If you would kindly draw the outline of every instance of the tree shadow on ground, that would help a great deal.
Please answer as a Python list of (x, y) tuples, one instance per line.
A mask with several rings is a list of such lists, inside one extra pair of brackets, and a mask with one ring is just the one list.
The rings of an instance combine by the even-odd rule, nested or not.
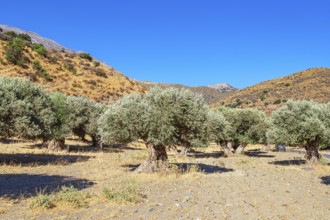
[(268, 155), (267, 152), (265, 152), (258, 150), (247, 150), (249, 151), (245, 151), (245, 155), (249, 156), (250, 157), (266, 158), (272, 158), (276, 156), (272, 155)]
[[(183, 173), (189, 172), (192, 168), (193, 169), (197, 172), (200, 172), (208, 174), (217, 173), (233, 172), (235, 170), (228, 168), (217, 166), (205, 164), (197, 163), (175, 163), (170, 165), (175, 165), (176, 168), (173, 170), (177, 171), (178, 170)], [(136, 170), (140, 165), (141, 164), (126, 164), (121, 166), (127, 169), (127, 170), (132, 172)], [(170, 170), (172, 170), (171, 167)]]
[(320, 182), (326, 185), (330, 185), (330, 176), (324, 176), (319, 178), (323, 181)]
[[(92, 142), (81, 142), (84, 143), (89, 143), (90, 145), (85, 146), (87, 145), (71, 144), (65, 144), (65, 149), (63, 149), (69, 151), (67, 152), (84, 153), (102, 152), (117, 153), (121, 153), (125, 151), (123, 150), (143, 150), (139, 148), (128, 147), (130, 146), (118, 144), (114, 145), (103, 145), (103, 147), (102, 148), (92, 145)], [(28, 147), (31, 149), (36, 148), (40, 149), (44, 149), (45, 147), (41, 144), (35, 144)]]
[(189, 171), (192, 167), (196, 167), (197, 168), (196, 171), (201, 172), (208, 174), (218, 173), (233, 172), (234, 170), (230, 168), (227, 168), (213, 165), (198, 163), (176, 163), (176, 164), (181, 171), (185, 172)]
[(14, 139), (0, 138), (0, 143), (5, 144), (14, 144), (21, 143), (25, 143), (28, 141), (22, 140)]
[(302, 165), (306, 164), (306, 161), (301, 159), (295, 159), (291, 160), (287, 160), (275, 161), (269, 162), (269, 164), (278, 165), (286, 166), (295, 165)]
[(17, 199), (23, 197), (32, 197), (36, 195), (41, 192), (47, 194), (59, 191), (63, 186), (72, 186), (79, 190), (90, 187), (95, 184), (87, 179), (78, 179), (71, 177), (54, 175), (47, 175), (25, 174), (0, 174), (0, 197), (11, 199)]
[(53, 164), (54, 165), (66, 165), (78, 162), (83, 162), (89, 160), (90, 158), (94, 158), (95, 157), (88, 156), (64, 155), (60, 155), (40, 154), (0, 154), (0, 164), (14, 166), (36, 166)]
[(219, 158), (223, 156), (225, 154), (222, 152), (217, 152), (207, 153), (196, 151), (197, 152), (190, 153), (189, 152), (188, 157), (197, 158)]
[(127, 171), (131, 171), (132, 172), (140, 166), (140, 164), (127, 164), (120, 166), (127, 169)]

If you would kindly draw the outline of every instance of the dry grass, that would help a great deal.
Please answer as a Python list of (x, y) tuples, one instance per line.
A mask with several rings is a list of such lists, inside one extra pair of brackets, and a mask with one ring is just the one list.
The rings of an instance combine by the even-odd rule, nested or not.
[[(4, 50), (5, 41), (0, 41), (0, 57), (3, 62), (0, 62), (0, 75), (4, 76), (26, 78), (36, 82), (49, 91), (60, 91), (70, 95), (79, 95), (88, 97), (98, 101), (109, 101), (117, 99), (124, 94), (133, 92), (138, 93), (144, 93), (146, 90), (143, 85), (125, 76), (116, 70), (102, 63), (96, 68), (94, 63), (86, 60), (77, 55), (71, 54), (65, 52), (49, 51), (48, 58), (40, 56), (35, 52), (29, 48), (25, 47), (25, 57), (30, 61), (26, 64), (26, 68), (12, 65), (6, 61)], [(39, 61), (40, 65), (49, 76), (51, 80), (50, 81), (45, 78), (33, 68), (33, 61)], [(74, 71), (67, 69), (68, 65), (71, 65)]]
[[(16, 143), (0, 144), (0, 149), (3, 154), (44, 155), (51, 155), (49, 163), (34, 165), (32, 161), (19, 164), (19, 157), (14, 164), (4, 164), (0, 166), (2, 173), (0, 177), (0, 181), (22, 181), (14, 186), (20, 188), (24, 191), (12, 191), (18, 195), (13, 197), (3, 195), (4, 188), (0, 188), (1, 192), (0, 203), (0, 219), (18, 219), (22, 218), (33, 219), (122, 219), (166, 219), (170, 218), (197, 219), (240, 219), (244, 218), (255, 219), (259, 218), (288, 219), (295, 215), (297, 219), (326, 219), (330, 212), (327, 207), (330, 190), (327, 181), (330, 171), (330, 166), (325, 164), (310, 168), (307, 164), (299, 164), (302, 154), (277, 152), (265, 152), (259, 150), (260, 146), (248, 146), (247, 154), (230, 158), (223, 158), (217, 146), (190, 152), (187, 158), (179, 157), (174, 150), (169, 151), (169, 172), (152, 174), (137, 174), (132, 171), (145, 159), (147, 152), (144, 145), (140, 143), (135, 143), (102, 152), (89, 150), (88, 145), (70, 139), (67, 143), (73, 148), (79, 146), (81, 151), (67, 151), (52, 153), (35, 145), (37, 143)], [(68, 159), (66, 163), (58, 164), (52, 162), (54, 157), (87, 157), (80, 160)], [(39, 188), (33, 190), (33, 194), (23, 193), (27, 189), (25, 180)], [(56, 187), (51, 187), (54, 182)]]

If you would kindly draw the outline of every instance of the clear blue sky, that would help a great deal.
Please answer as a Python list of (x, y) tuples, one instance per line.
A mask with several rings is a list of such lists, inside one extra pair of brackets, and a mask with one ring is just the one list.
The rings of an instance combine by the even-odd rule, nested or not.
[(313, 67), (330, 67), (330, 0), (324, 0), (102, 0), (58, 0), (54, 1), (40, 0), (2, 1), (0, 9), (0, 24), (5, 24), (32, 31), (54, 40), (68, 48), (85, 51), (114, 67), (128, 76), (140, 80), (144, 80), (192, 85), (204, 85), (223, 82), (227, 82), (235, 87), (242, 88), (264, 81)]

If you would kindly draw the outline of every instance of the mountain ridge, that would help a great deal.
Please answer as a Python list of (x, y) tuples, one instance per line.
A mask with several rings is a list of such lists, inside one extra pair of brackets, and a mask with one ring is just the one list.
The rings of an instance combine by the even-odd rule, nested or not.
[(318, 67), (316, 68), (311, 68), (285, 76), (270, 80), (265, 81), (252, 86), (247, 87), (236, 92), (213, 104), (214, 107), (224, 105), (232, 107), (238, 107), (243, 108), (250, 107), (257, 108), (269, 113), (277, 109), (284, 104), (290, 99), (295, 100), (300, 100), (304, 99), (311, 100), (322, 103), (329, 102), (330, 100), (330, 68), (322, 67)]

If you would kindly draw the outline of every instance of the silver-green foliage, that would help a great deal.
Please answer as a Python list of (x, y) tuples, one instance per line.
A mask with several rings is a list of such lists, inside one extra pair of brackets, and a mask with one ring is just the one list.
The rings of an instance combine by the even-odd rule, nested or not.
[(97, 131), (97, 122), (100, 115), (103, 109), (102, 105), (95, 102), (87, 98), (83, 97), (68, 96), (67, 99), (68, 106), (67, 109), (67, 124), (68, 126), (74, 134), (84, 139), (85, 134), (88, 134), (92, 136), (96, 135)]
[(54, 93), (49, 93), (49, 95), (54, 106), (54, 109), (55, 115), (58, 121), (58, 123), (53, 126), (52, 129), (52, 133), (50, 137), (47, 139), (64, 139), (68, 136), (70, 135), (70, 129), (68, 125), (69, 119), (67, 112), (68, 114), (68, 103), (67, 96), (62, 93), (58, 92), (52, 92)]
[(266, 143), (266, 133), (270, 125), (270, 121), (263, 111), (255, 109), (249, 109), (227, 108), (221, 108), (220, 111), (224, 116), (227, 121), (229, 122), (230, 126), (230, 130), (227, 134), (227, 141), (247, 144)]
[(108, 143), (127, 143), (139, 139), (143, 139), (147, 144), (172, 146), (173, 145), (180, 145), (188, 147), (205, 146), (208, 144), (209, 138), (206, 136), (209, 135), (207, 123), (209, 118), (209, 110), (201, 97), (187, 90), (168, 89), (162, 90), (158, 88), (153, 88), (146, 95), (142, 96), (134, 94), (126, 96), (121, 100), (109, 106), (106, 112), (104, 113), (99, 121), (99, 127), (103, 142)]
[(54, 108), (49, 97), (41, 88), (26, 80), (22, 80), (17, 78), (12, 78), (0, 77), (0, 135), (4, 137), (9, 137), (14, 136), (29, 139), (43, 138), (51, 135), (52, 130), (51, 128), (58, 122), (54, 113)]
[(286, 105), (283, 106), (279, 109), (273, 112), (272, 117), (272, 125), (271, 129), (267, 133), (268, 140), (272, 143), (280, 143), (292, 145), (305, 145), (316, 140), (318, 140), (320, 143), (329, 144), (330, 130), (329, 132), (330, 126), (330, 109), (329, 104), (319, 104), (314, 102), (308, 101), (288, 101)]

